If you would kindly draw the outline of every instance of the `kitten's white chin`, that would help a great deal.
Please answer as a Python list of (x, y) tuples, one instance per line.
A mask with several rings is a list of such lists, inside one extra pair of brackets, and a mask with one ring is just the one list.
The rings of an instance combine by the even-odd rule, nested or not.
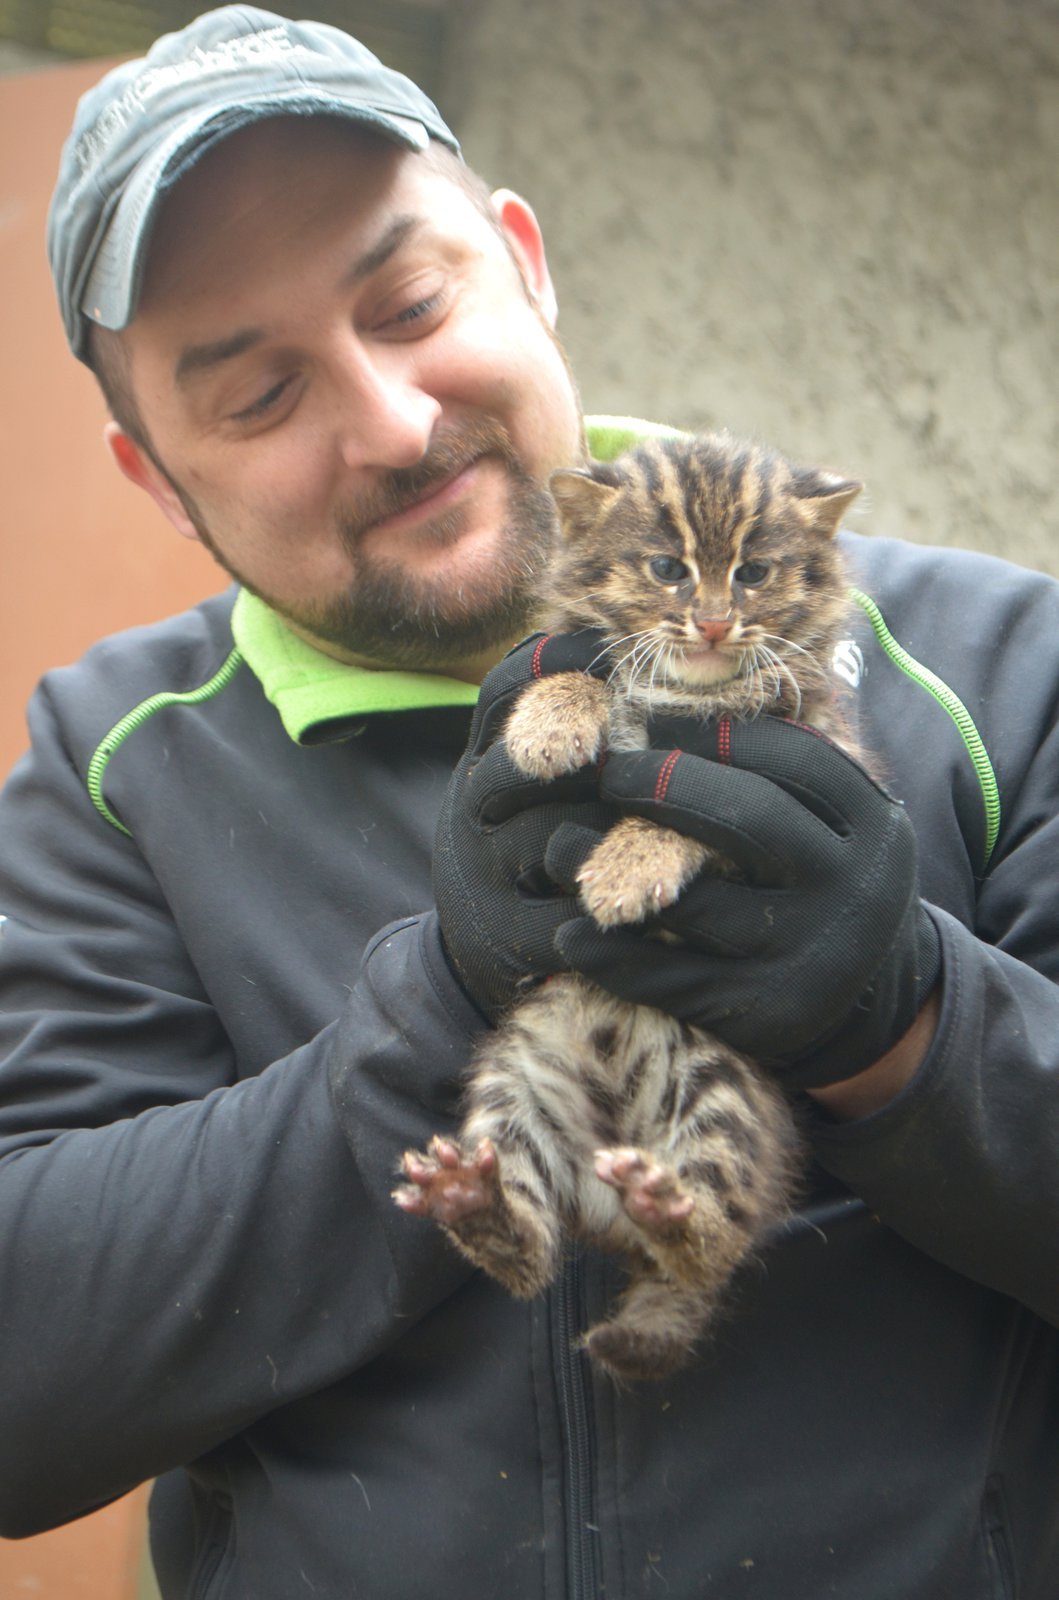
[(679, 684), (693, 686), (710, 686), (730, 681), (739, 676), (743, 668), (743, 652), (708, 647), (701, 649), (683, 649), (679, 656), (669, 661), (667, 675)]

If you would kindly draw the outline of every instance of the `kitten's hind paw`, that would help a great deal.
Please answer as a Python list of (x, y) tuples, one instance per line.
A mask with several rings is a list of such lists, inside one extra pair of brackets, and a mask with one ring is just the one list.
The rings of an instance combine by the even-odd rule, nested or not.
[(434, 1136), (426, 1153), (407, 1151), (402, 1158), (401, 1170), (409, 1181), (392, 1191), (392, 1197), (399, 1208), (410, 1214), (429, 1217), (446, 1226), (454, 1225), (470, 1216), (492, 1209), (496, 1203), (496, 1154), (489, 1140), (481, 1140), (473, 1158), (465, 1158), (455, 1141)]
[(501, 1181), (499, 1156), (489, 1138), (481, 1138), (472, 1157), (466, 1156), (455, 1141), (434, 1136), (426, 1153), (407, 1151), (400, 1166), (408, 1182), (391, 1192), (396, 1205), (407, 1213), (432, 1219), (443, 1227), (453, 1242), (471, 1261), (518, 1298), (530, 1298), (544, 1289), (554, 1276), (558, 1263), (559, 1243), (558, 1228), (519, 1197), (509, 1197)]
[(646, 1232), (663, 1238), (683, 1234), (694, 1205), (693, 1195), (684, 1188), (675, 1171), (636, 1148), (597, 1149), (593, 1160), (597, 1176), (617, 1190), (629, 1218)]

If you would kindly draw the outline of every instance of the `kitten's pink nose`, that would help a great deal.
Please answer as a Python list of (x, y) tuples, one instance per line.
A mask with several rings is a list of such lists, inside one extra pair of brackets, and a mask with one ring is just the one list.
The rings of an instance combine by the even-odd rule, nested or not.
[(697, 630), (703, 639), (710, 642), (719, 642), (727, 638), (732, 630), (732, 623), (730, 619), (695, 619), (694, 624)]

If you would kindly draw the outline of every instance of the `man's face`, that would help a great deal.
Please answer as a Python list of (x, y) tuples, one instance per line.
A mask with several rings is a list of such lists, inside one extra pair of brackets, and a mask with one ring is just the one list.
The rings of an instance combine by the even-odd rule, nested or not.
[(140, 308), (124, 339), (132, 389), (164, 483), (152, 489), (174, 521), (200, 536), (229, 570), (330, 653), (369, 663), (458, 668), (487, 660), (526, 628), (528, 595), (552, 540), (552, 510), (545, 488), (550, 471), (583, 457), (580, 410), (566, 364), (549, 326), (550, 283), (526, 213), (508, 212), (505, 239), (464, 190), (426, 159), (328, 121), (291, 119), (262, 123), (216, 146), (176, 187), (157, 226)]

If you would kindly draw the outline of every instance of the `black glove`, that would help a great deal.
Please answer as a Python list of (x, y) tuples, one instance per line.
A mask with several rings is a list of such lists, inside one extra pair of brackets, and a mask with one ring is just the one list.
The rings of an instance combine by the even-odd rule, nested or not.
[[(691, 740), (702, 755), (650, 750), (609, 756), (601, 774), (600, 795), (620, 808), (694, 836), (736, 863), (744, 881), (720, 880), (702, 872), (657, 921), (682, 941), (678, 945), (651, 939), (642, 928), (601, 930), (585, 916), (564, 923), (555, 939), (564, 964), (624, 999), (657, 1008), (709, 1031), (782, 1075), (791, 1088), (817, 1088), (850, 1077), (877, 1061), (908, 1029), (937, 979), (940, 963), (938, 935), (918, 896), (915, 836), (904, 809), (854, 761), (811, 729), (761, 717), (749, 723), (695, 724)], [(600, 836), (565, 824), (553, 838), (545, 861), (556, 880), (570, 882)]]
[(514, 649), (483, 681), (466, 751), (456, 769), (442, 806), (434, 847), (434, 892), (444, 951), (459, 982), (487, 1018), (494, 1022), (521, 990), (562, 967), (553, 943), (557, 928), (579, 914), (577, 899), (547, 878), (544, 861), (548, 840), (561, 823), (573, 821), (600, 833), (614, 821), (617, 814), (599, 802), (596, 766), (587, 766), (569, 777), (543, 782), (524, 778), (508, 758), (500, 737), (515, 697), (535, 679), (562, 671), (607, 670), (600, 657), (601, 634), (587, 630), (575, 634), (533, 637)]

